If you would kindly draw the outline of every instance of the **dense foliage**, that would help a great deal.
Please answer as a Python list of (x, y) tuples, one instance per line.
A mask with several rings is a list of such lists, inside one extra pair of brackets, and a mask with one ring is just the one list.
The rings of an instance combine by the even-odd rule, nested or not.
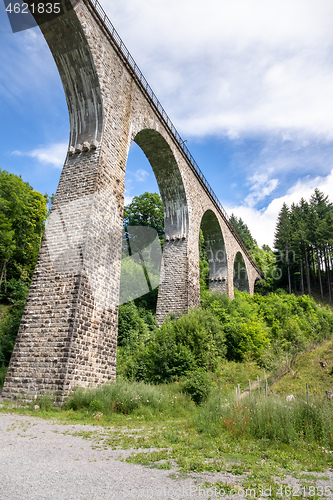
[(156, 309), (157, 293), (157, 288), (159, 284), (161, 260), (162, 260), (162, 250), (164, 239), (164, 214), (162, 201), (158, 193), (153, 193), (145, 192), (144, 194), (134, 197), (131, 203), (124, 207), (123, 234), (123, 247), (121, 270), (120, 297), (120, 304), (137, 298), (140, 303), (140, 297), (142, 297), (141, 304), (151, 309)]
[(250, 296), (236, 290), (234, 299), (230, 300), (227, 296), (205, 292), (201, 309), (196, 309), (177, 319), (169, 319), (160, 327), (154, 327), (150, 317), (148, 322), (133, 303), (120, 306), (120, 345), (118, 355), (118, 374), (130, 379), (141, 380), (152, 383), (158, 383), (181, 379), (185, 375), (201, 370), (214, 372), (223, 359), (239, 362), (252, 359), (260, 366), (272, 368), (287, 357), (292, 358), (303, 351), (331, 336), (333, 332), (333, 314), (330, 309), (318, 306), (309, 296), (288, 295), (284, 292)]
[(0, 169), (0, 287), (0, 291), (8, 297), (8, 286), (15, 281), (29, 282), (37, 259), (40, 245), (43, 234), (47, 211), (47, 198), (40, 193), (36, 191), (27, 183), (23, 182), (21, 178)]
[(302, 198), (299, 204), (294, 204), (289, 208), (285, 203), (279, 214), (275, 236), (275, 247), (277, 251), (278, 262), (281, 270), (281, 282), (287, 283), (289, 294), (293, 291), (302, 293), (306, 292), (311, 295), (313, 287), (318, 288), (322, 299), (326, 296), (331, 303), (332, 301), (333, 257), (333, 205), (321, 191), (316, 189), (308, 202)]
[(37, 258), (44, 230), (44, 224), (47, 214), (47, 197), (36, 191), (19, 177), (0, 169), (0, 298), (2, 303), (9, 306), (1, 309), (0, 338), (0, 365), (9, 361), (23, 310), (30, 282)]
[(164, 234), (164, 216), (163, 205), (159, 193), (152, 193), (146, 192), (141, 195), (134, 197), (130, 204), (126, 205), (124, 208), (124, 227), (131, 226), (146, 226), (154, 228), (158, 233), (158, 235), (162, 238)]
[[(333, 331), (333, 313), (319, 306), (307, 296), (288, 295), (282, 291), (275, 293), (271, 292), (276, 281), (276, 257), (267, 245), (259, 249), (248, 228), (242, 220), (232, 216), (232, 221), (260, 267), (264, 270), (267, 278), (260, 286), (265, 296), (258, 294), (253, 296), (235, 291), (235, 297), (232, 301), (226, 295), (212, 294), (207, 291), (207, 281), (209, 270), (203, 234), (199, 234), (199, 247), (201, 278), (202, 308), (193, 310), (179, 318), (168, 318), (160, 328), (156, 326), (154, 310), (156, 305), (157, 288), (149, 287), (149, 293), (121, 305), (119, 309), (118, 358), (118, 374), (128, 379), (153, 383), (160, 383), (180, 380), (184, 388), (197, 401), (203, 401), (208, 394), (209, 382), (205, 378), (207, 373), (214, 373), (224, 360), (238, 362), (253, 360), (260, 366), (271, 367), (286, 356), (292, 357), (331, 335)], [(12, 350), (33, 269), (37, 258), (47, 212), (46, 199), (16, 176), (0, 171), (0, 217), (1, 225), (0, 258), (1, 268), (0, 291), (4, 308), (0, 310), (0, 364), (7, 364)], [(331, 233), (332, 205), (317, 189), (309, 205), (302, 201), (303, 213), (295, 205), (291, 211), (285, 206), (281, 212), (275, 240), (288, 252), (299, 244), (298, 251), (294, 254), (309, 264), (304, 275), (320, 278), (322, 284), (330, 277), (331, 255)], [(163, 208), (159, 194), (144, 193), (134, 199), (125, 209), (124, 228), (142, 225), (151, 227), (156, 230), (162, 242), (164, 231)], [(301, 218), (297, 219), (303, 232), (291, 230), (296, 214), (312, 212), (308, 230)], [(136, 275), (139, 265), (130, 261), (127, 270), (132, 286), (137, 284)], [(289, 278), (297, 276), (297, 263), (281, 260), (286, 267)], [(147, 265), (144, 271), (152, 277), (152, 272)], [(328, 265), (321, 270), (320, 262)]]
[(230, 218), (230, 222), (232, 223), (238, 234), (247, 248), (250, 252), (254, 251), (258, 246), (257, 241), (253, 238), (251, 233), (248, 227), (244, 221), (233, 214), (231, 214)]

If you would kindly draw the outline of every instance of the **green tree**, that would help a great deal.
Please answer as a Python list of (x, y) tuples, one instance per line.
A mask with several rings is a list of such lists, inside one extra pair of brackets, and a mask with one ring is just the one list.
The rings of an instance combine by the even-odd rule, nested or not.
[(11, 279), (24, 281), (25, 283), (29, 283), (36, 263), (43, 234), (47, 211), (47, 197), (36, 191), (26, 182), (17, 176), (0, 169), (0, 249), (1, 289), (6, 288), (7, 284)]
[[(309, 228), (310, 240), (313, 247), (317, 266), (317, 272), (319, 283), (321, 298), (324, 299), (323, 281), (322, 272), (325, 266), (324, 262), (325, 250), (329, 236), (327, 229), (327, 218), (332, 209), (332, 205), (329, 201), (327, 196), (318, 189), (316, 189), (310, 199)], [(327, 266), (326, 268), (326, 274), (328, 271)], [(330, 282), (328, 287), (330, 291)]]
[(285, 264), (287, 268), (289, 294), (292, 290), (291, 286), (290, 263), (291, 239), (291, 233), (290, 212), (288, 206), (284, 203), (278, 216), (277, 226), (276, 228), (274, 246), (278, 252), (279, 256), (279, 261), (281, 265)]
[(230, 217), (230, 221), (233, 225), (243, 242), (247, 248), (250, 252), (254, 251), (258, 246), (257, 242), (252, 236), (250, 231), (248, 227), (245, 223), (241, 218), (237, 218), (233, 213)]
[(0, 169), (0, 296), (6, 312), (1, 318), (0, 325), (0, 364), (7, 365), (9, 361), (14, 344), (24, 307), (31, 279), (38, 255), (41, 242), (44, 231), (44, 224), (47, 213), (47, 197), (36, 191), (19, 177)]
[(160, 238), (163, 238), (164, 232), (164, 214), (162, 201), (160, 195), (157, 193), (152, 193), (146, 192), (141, 195), (135, 196), (130, 204), (124, 207), (124, 227), (131, 226), (146, 226), (154, 228), (157, 232)]
[[(164, 214), (162, 201), (158, 193), (153, 193), (145, 192), (144, 194), (134, 197), (131, 203), (124, 207), (124, 219), (123, 223), (124, 227), (122, 271), (121, 282), (121, 298), (123, 302), (130, 300), (135, 297), (139, 297), (135, 301), (136, 304), (142, 307), (146, 306), (152, 309), (156, 309), (157, 295), (157, 287), (159, 280), (159, 264), (158, 260), (160, 254), (157, 248), (153, 243), (156, 238), (156, 233), (153, 231), (138, 231), (130, 228), (135, 228), (140, 226), (149, 227), (156, 230), (161, 244), (163, 246), (164, 234)], [(140, 260), (134, 263), (133, 259), (125, 260), (125, 257), (131, 256), (136, 253)], [(148, 286), (149, 292), (140, 297), (140, 291), (144, 290)], [(138, 293), (134, 293), (137, 289)]]
[(288, 272), (288, 286), (290, 294), (292, 288), (297, 292), (305, 293), (305, 278), (308, 295), (311, 295), (313, 288), (318, 288), (322, 299), (328, 294), (328, 300), (332, 303), (332, 266), (333, 248), (332, 244), (333, 236), (333, 206), (326, 195), (316, 188), (308, 203), (303, 197), (298, 204), (292, 204), (290, 209), (284, 204), (280, 212), (276, 227), (275, 240), (275, 247), (278, 251), (280, 268)]

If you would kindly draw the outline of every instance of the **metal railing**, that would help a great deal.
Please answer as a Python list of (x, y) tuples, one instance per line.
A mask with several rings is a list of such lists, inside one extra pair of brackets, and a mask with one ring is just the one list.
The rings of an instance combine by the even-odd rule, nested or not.
[(162, 120), (169, 130), (173, 138), (184, 155), (191, 168), (220, 213), (228, 227), (255, 269), (261, 274), (260, 270), (254, 262), (252, 258), (230, 220), (228, 215), (216, 195), (187, 147), (158, 99), (124, 43), (98, 0), (84, 0), (90, 5), (107, 32), (110, 36), (115, 47), (133, 76), (150, 102), (157, 111)]

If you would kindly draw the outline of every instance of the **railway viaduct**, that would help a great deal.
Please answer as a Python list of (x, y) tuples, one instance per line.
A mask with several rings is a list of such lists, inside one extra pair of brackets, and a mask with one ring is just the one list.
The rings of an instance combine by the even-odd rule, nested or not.
[(210, 263), (210, 289), (233, 296), (235, 287), (253, 293), (255, 281), (260, 274), (222, 207), (178, 133), (97, 0), (61, 0), (62, 15), (34, 14), (52, 53), (61, 77), (68, 105), (70, 121), (69, 147), (52, 208), (4, 386), (3, 397), (14, 398), (19, 394), (32, 395), (53, 391), (62, 400), (74, 385), (93, 386), (115, 378), (125, 174), (127, 158), (132, 141), (139, 145), (148, 159), (156, 177), (163, 203), (165, 220), (165, 241), (163, 251), (163, 272), (159, 287), (156, 318), (161, 323), (168, 313), (185, 311), (200, 304), (199, 250), (198, 245), (200, 227), (204, 235)]

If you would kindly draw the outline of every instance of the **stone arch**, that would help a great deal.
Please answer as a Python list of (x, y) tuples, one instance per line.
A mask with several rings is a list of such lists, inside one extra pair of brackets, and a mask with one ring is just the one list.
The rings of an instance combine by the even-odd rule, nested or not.
[(200, 227), (203, 233), (209, 265), (209, 291), (218, 291), (222, 293), (228, 293), (228, 273), (227, 256), (225, 244), (221, 228), (218, 219), (212, 210), (207, 210), (204, 214), (202, 218)]
[(134, 137), (134, 141), (142, 150), (150, 163), (156, 178), (164, 208), (165, 226), (165, 239), (180, 238), (186, 237), (188, 230), (188, 213), (186, 195), (182, 177), (177, 162), (169, 145), (162, 135), (154, 129), (143, 129)]
[(70, 0), (62, 0), (61, 6), (65, 14), (54, 18), (51, 22), (46, 13), (37, 14), (33, 15), (43, 34), (53, 56), (61, 78), (66, 98), (69, 113), (70, 129), (69, 151), (73, 153), (80, 150), (95, 149), (101, 139), (104, 119), (102, 96), (99, 80), (90, 47), (84, 33), (82, 24), (78, 18)]
[(187, 199), (182, 177), (177, 161), (168, 143), (160, 133), (152, 129), (143, 129), (135, 135), (133, 140), (143, 151), (152, 167), (158, 184), (164, 209), (165, 231), (165, 238), (163, 252), (163, 259), (156, 311), (157, 322), (161, 324), (168, 313), (183, 313), (188, 307), (188, 228), (189, 228)]
[(237, 252), (234, 261), (234, 274), (233, 281), (234, 287), (241, 291), (245, 291), (250, 293), (249, 282), (247, 270), (243, 256), (241, 252)]

